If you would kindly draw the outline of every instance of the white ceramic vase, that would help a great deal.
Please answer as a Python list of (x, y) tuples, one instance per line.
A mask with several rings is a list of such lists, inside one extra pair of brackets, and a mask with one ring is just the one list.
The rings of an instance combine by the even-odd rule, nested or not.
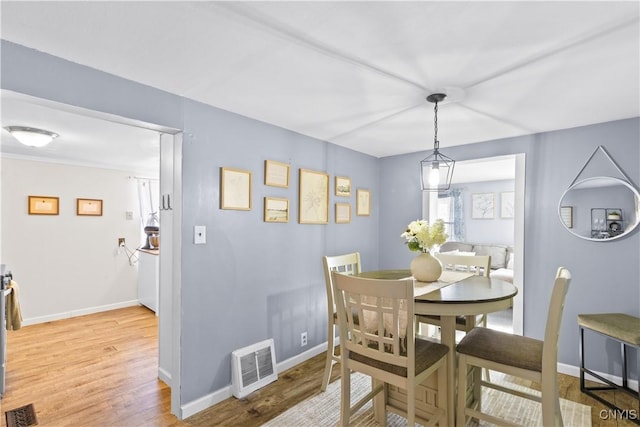
[(439, 260), (431, 255), (430, 253), (421, 253), (411, 261), (410, 268), (413, 277), (417, 280), (423, 282), (430, 282), (437, 281), (441, 275), (442, 271), (442, 266)]

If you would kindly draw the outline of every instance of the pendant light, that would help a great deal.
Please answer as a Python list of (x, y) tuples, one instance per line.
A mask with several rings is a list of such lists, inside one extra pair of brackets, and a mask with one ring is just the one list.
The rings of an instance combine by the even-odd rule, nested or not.
[(33, 147), (43, 147), (50, 143), (55, 138), (59, 136), (58, 134), (46, 130), (29, 127), (19, 126), (8, 126), (4, 128), (9, 132), (22, 144)]
[(438, 130), (437, 114), (438, 110), (438, 103), (445, 99), (446, 95), (441, 93), (435, 93), (430, 95), (426, 98), (430, 103), (435, 103), (434, 110), (435, 117), (434, 120), (434, 148), (432, 154), (421, 161), (421, 183), (423, 191), (444, 191), (450, 188), (455, 162), (455, 161), (439, 152), (439, 143), (437, 134)]

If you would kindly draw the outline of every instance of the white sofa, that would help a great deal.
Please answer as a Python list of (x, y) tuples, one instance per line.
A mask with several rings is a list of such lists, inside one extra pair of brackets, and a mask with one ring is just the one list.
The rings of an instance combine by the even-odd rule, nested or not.
[(445, 242), (440, 248), (439, 252), (444, 253), (458, 253), (470, 255), (491, 255), (491, 269), (490, 276), (513, 283), (513, 248), (509, 246), (505, 245), (478, 243), (457, 242)]

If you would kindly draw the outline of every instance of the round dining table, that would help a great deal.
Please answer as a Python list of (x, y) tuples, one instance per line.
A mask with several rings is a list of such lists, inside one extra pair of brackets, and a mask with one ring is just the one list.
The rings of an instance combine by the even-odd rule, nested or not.
[[(511, 283), (498, 279), (460, 271), (443, 271), (437, 282), (423, 282), (415, 281), (414, 290), (414, 309), (416, 315), (433, 315), (440, 316), (441, 343), (448, 346), (450, 350), (447, 356), (447, 399), (448, 425), (455, 425), (455, 405), (456, 347), (456, 317), (461, 315), (470, 316), (475, 320), (475, 315), (491, 313), (503, 310), (512, 306), (513, 300), (517, 293), (517, 288)], [(411, 278), (411, 270), (378, 270), (359, 273), (357, 277), (393, 280)]]

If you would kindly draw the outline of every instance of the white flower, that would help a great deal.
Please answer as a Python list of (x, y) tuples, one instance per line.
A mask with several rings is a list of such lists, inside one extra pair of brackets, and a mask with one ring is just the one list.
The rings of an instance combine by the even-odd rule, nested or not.
[(411, 251), (429, 252), (434, 245), (439, 245), (445, 242), (448, 236), (445, 232), (444, 223), (441, 219), (437, 219), (431, 227), (428, 222), (424, 220), (416, 220), (408, 224), (407, 229), (401, 236), (406, 239), (406, 243)]

